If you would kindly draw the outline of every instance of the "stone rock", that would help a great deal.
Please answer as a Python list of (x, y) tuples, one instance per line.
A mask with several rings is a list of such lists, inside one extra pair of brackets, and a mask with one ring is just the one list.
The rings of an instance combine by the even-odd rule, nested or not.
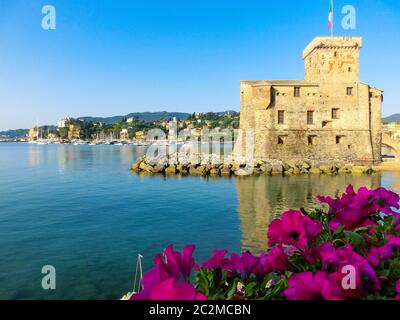
[(293, 168), (289, 168), (289, 169), (284, 171), (284, 174), (287, 175), (293, 175), (294, 173), (294, 169)]
[(331, 174), (335, 171), (333, 171), (333, 167), (328, 165), (321, 165), (319, 168), (322, 173), (327, 174)]
[(296, 168), (293, 168), (293, 175), (298, 175), (302, 172), (301, 171), (298, 167), (294, 167)]
[(139, 169), (139, 167), (140, 163), (134, 163), (133, 165), (132, 163), (131, 170), (134, 171), (138, 171)]
[(264, 164), (262, 165), (261, 165), (259, 169), (261, 173), (266, 174), (270, 174), (272, 170), (272, 166), (268, 164)]
[(152, 169), (152, 173), (163, 173), (165, 169), (164, 165), (158, 164), (156, 164)]
[(309, 170), (311, 167), (311, 165), (307, 162), (302, 162), (301, 167), (303, 169)]
[(173, 164), (170, 165), (165, 169), (165, 173), (168, 175), (172, 175), (176, 174), (176, 166)]
[(286, 162), (282, 162), (282, 165), (283, 171), (289, 171), (291, 169), (293, 168), (289, 165), (290, 164)]
[(206, 173), (206, 169), (204, 165), (199, 165), (201, 166), (190, 166), (189, 171), (190, 174), (193, 175), (205, 175)]
[(361, 166), (355, 166), (351, 169), (351, 173), (354, 174), (362, 174), (367, 173), (368, 169), (367, 167)]
[(282, 164), (278, 163), (273, 163), (272, 166), (271, 170), (271, 174), (281, 174), (283, 173), (283, 169)]
[(240, 169), (237, 170), (233, 173), (237, 176), (248, 176), (252, 174), (252, 172), (248, 171), (248, 170), (240, 168)]
[(309, 170), (309, 173), (314, 174), (321, 174), (321, 170), (320, 169), (315, 167), (311, 167)]
[(221, 175), (224, 176), (229, 176), (231, 175), (231, 171), (229, 167), (227, 166), (223, 166), (221, 170), (220, 171)]
[(151, 173), (153, 171), (153, 167), (152, 166), (148, 164), (143, 161), (143, 162), (140, 163), (139, 168), (143, 171)]
[(350, 170), (349, 170), (344, 167), (343, 168), (339, 168), (338, 171), (339, 174), (347, 174), (351, 172)]
[(217, 168), (212, 168), (210, 171), (210, 175), (212, 176), (216, 176), (220, 175), (220, 170)]
[(186, 165), (180, 164), (176, 166), (176, 168), (177, 172), (178, 172), (184, 175), (187, 174), (188, 174), (188, 169)]

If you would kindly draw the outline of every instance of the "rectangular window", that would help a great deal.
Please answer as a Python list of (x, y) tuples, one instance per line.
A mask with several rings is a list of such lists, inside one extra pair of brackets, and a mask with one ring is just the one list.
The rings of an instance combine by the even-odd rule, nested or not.
[(347, 94), (348, 96), (352, 96), (353, 94), (353, 87), (347, 87)]
[(278, 113), (278, 124), (284, 124), (284, 112), (283, 110), (279, 110)]
[(286, 140), (286, 136), (278, 136), (278, 145), (283, 145), (284, 144)]
[(341, 144), (343, 141), (343, 136), (336, 136), (336, 144)]
[(300, 87), (294, 87), (294, 96), (296, 97), (300, 97)]
[(308, 137), (308, 145), (315, 145), (316, 143), (316, 137), (315, 135), (311, 135), (309, 136)]
[(307, 124), (310, 125), (314, 124), (314, 111), (307, 111)]
[(332, 119), (339, 119), (339, 109), (337, 108), (333, 108), (332, 111)]

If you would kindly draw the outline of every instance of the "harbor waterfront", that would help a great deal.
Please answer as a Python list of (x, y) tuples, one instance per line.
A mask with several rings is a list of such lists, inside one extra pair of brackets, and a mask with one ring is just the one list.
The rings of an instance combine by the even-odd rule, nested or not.
[[(198, 259), (208, 258), (215, 248), (224, 248), (232, 252), (247, 250), (257, 253), (266, 248), (267, 242), (265, 231), (268, 224), (275, 216), (290, 208), (310, 208), (317, 205), (315, 195), (334, 195), (351, 183), (356, 187), (365, 186), (372, 189), (381, 186), (400, 192), (400, 171), (389, 170), (368, 175), (360, 174), (276, 176), (265, 175), (244, 177), (154, 176), (132, 174), (129, 169), (134, 161), (145, 154), (146, 147), (121, 145), (42, 145), (23, 143), (1, 143), (0, 148), (0, 250), (2, 261), (0, 268), (0, 299), (118, 299), (124, 293), (132, 290), (137, 255), (142, 253), (145, 271), (151, 266), (153, 256), (171, 243), (178, 249), (191, 242), (197, 245), (195, 254)], [(53, 291), (43, 290), (41, 286), (41, 270), (44, 265), (53, 265), (57, 271), (57, 289)]]

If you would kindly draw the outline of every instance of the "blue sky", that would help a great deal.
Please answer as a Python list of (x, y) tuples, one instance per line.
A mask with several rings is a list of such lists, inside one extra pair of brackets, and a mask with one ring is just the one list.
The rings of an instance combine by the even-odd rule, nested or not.
[[(38, 119), (40, 124), (53, 124), (61, 117), (90, 115), (105, 116), (142, 111), (220, 111), (228, 109), (239, 110), (239, 81), (245, 79), (303, 79), (302, 49), (317, 35), (328, 35), (327, 22), (329, 0), (255, 0), (249, 1), (201, 0), (171, 1), (63, 0), (0, 0), (0, 129), (31, 127)], [(364, 42), (361, 57), (361, 80), (385, 90), (384, 115), (399, 112), (400, 37), (400, 0), (335, 0), (335, 34), (342, 36), (363, 36)], [(344, 4), (354, 5), (357, 11), (357, 30), (347, 31), (340, 29), (341, 9)], [(41, 28), (42, 5), (53, 4), (57, 11), (57, 30), (45, 31)]]

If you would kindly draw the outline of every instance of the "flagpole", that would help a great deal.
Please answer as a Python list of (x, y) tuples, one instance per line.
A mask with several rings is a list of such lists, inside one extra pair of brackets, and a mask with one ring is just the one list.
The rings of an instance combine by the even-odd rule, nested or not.
[(332, 20), (331, 33), (331, 37), (333, 37), (334, 31), (334, 0), (332, 0)]

